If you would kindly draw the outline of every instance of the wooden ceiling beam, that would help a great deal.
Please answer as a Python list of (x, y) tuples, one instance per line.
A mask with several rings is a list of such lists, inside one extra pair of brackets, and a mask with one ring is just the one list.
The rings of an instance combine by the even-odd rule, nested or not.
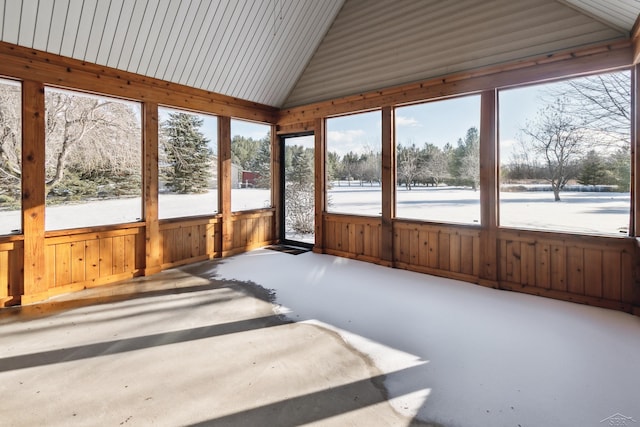
[(583, 75), (596, 72), (623, 68), (632, 65), (632, 43), (630, 39), (598, 46), (557, 53), (531, 59), (488, 67), (431, 79), (424, 81), (345, 97), (281, 110), (278, 125), (284, 127), (303, 122), (308, 122), (318, 118), (328, 117), (391, 106), (395, 106), (462, 94), (477, 93), (482, 91), (550, 80), (565, 77)]
[(97, 94), (114, 96), (141, 102), (147, 101), (163, 105), (206, 113), (274, 124), (277, 118), (278, 109), (270, 106), (144, 76), (99, 65), (85, 62), (45, 52), (0, 42), (0, 74), (9, 78), (38, 81), (51, 86), (79, 90)]

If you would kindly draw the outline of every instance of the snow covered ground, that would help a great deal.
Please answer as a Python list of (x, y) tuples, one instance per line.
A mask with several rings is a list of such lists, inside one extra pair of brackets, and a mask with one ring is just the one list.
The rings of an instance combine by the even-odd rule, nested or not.
[[(398, 411), (444, 426), (574, 426), (633, 425), (640, 422), (640, 362), (640, 318), (619, 312), (511, 292), (496, 290), (462, 282), (378, 266), (348, 259), (310, 253), (294, 256), (267, 250), (255, 251), (223, 260), (213, 266), (211, 274), (222, 279), (249, 280), (274, 291), (279, 310), (293, 320), (315, 323), (339, 332), (344, 339), (371, 358), (386, 375), (385, 383), (392, 403)], [(627, 425), (608, 422), (626, 420)]]
[[(500, 192), (500, 219), (503, 226), (575, 232), (621, 235), (629, 223), (629, 193), (586, 192), (562, 192), (562, 202), (554, 202), (552, 192)], [(409, 191), (403, 188), (397, 189), (397, 217), (401, 218), (470, 224), (480, 224), (479, 191), (446, 187), (417, 187)], [(86, 227), (137, 221), (141, 216), (141, 198), (102, 200), (92, 202), (48, 207), (46, 214), (46, 230)], [(377, 216), (381, 215), (381, 192), (379, 186), (334, 186), (328, 193), (329, 211), (334, 212)], [(217, 196), (215, 192), (193, 195), (179, 195), (161, 194), (159, 204), (160, 218), (169, 218), (211, 214), (217, 210)], [(231, 199), (233, 212), (268, 207), (270, 203), (270, 191), (261, 189), (233, 189)], [(20, 228), (20, 217), (17, 211), (0, 211), (0, 235)]]

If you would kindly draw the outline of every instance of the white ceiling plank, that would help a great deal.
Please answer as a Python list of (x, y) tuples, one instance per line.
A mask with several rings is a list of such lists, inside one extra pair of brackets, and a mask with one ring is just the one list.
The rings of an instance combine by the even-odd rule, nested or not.
[(82, 0), (82, 6), (75, 38), (73, 49), (73, 57), (84, 60), (86, 55), (87, 49), (95, 12), (97, 5), (97, 0)]
[(97, 2), (97, 6), (94, 12), (89, 38), (83, 60), (93, 63), (97, 63), (97, 59), (102, 40), (105, 35), (106, 23), (109, 16), (113, 0), (102, 0)]
[(5, 4), (4, 10), (2, 39), (6, 42), (14, 44), (18, 43), (20, 23), (21, 7), (22, 6), (21, 2), (15, 1), (10, 1)]
[[(0, 0), (0, 10), (2, 13), (2, 17), (0, 20), (0, 36), (1, 38), (3, 33), (4, 27), (4, 18), (5, 2), (6, 4), (5, 0)], [(7, 0), (10, 1), (12, 0)]]
[(130, 26), (134, 16), (134, 12), (140, 1), (123, 1), (118, 22), (110, 48), (105, 62), (108, 67), (118, 68), (119, 59), (126, 47), (130, 48), (134, 44), (132, 39), (131, 44), (127, 44)]
[(193, 55), (193, 65), (187, 69), (189, 69), (188, 75), (186, 79), (182, 79), (188, 86), (199, 87), (196, 83), (201, 78), (201, 73), (205, 64), (209, 62), (209, 57), (216, 47), (217, 46), (216, 41), (220, 33), (219, 30), (226, 9), (230, 6), (228, 0), (223, 0), (216, 4), (214, 19), (212, 21), (204, 30), (206, 32), (206, 36), (196, 54)]
[(207, 14), (207, 9), (211, 6), (211, 2), (204, 2), (200, 0), (192, 0), (192, 1), (183, 22), (182, 26), (171, 55), (162, 75), (162, 79), (166, 80), (177, 81), (176, 76), (176, 71), (180, 63), (182, 63), (191, 50), (198, 30), (202, 28), (202, 24)]
[(268, 31), (267, 26), (269, 25), (267, 17), (272, 9), (270, 2), (261, 2), (261, 8), (257, 13), (259, 18), (254, 23), (250, 30), (251, 34), (250, 38), (246, 36), (247, 45), (242, 48), (242, 57), (238, 63), (237, 67), (230, 68), (227, 79), (224, 84), (229, 88), (230, 93), (239, 94), (242, 81), (240, 77), (246, 73), (249, 67), (255, 66), (255, 59), (264, 41), (265, 35)]
[(275, 42), (274, 31), (274, 25), (273, 23), (277, 16), (275, 8), (275, 2), (273, 2), (265, 18), (267, 24), (253, 56), (251, 67), (245, 67), (245, 69), (241, 70), (241, 74), (238, 78), (242, 85), (240, 89), (236, 92), (239, 94), (247, 93), (251, 91), (253, 84), (250, 77), (253, 72), (252, 68), (262, 69), (263, 65), (263, 61), (271, 54)]
[(154, 54), (160, 36), (163, 30), (163, 27), (167, 12), (170, 5), (170, 0), (161, 0), (157, 3), (157, 7), (154, 12), (154, 16), (148, 33), (139, 35), (146, 39), (144, 47), (140, 53), (139, 63), (135, 71), (140, 74), (147, 75), (147, 71)]
[(158, 78), (166, 80), (168, 75), (172, 74), (180, 54), (185, 48), (185, 40), (193, 23), (199, 2), (192, 0), (180, 2), (180, 7), (175, 15), (175, 17), (170, 34), (169, 33), (168, 41), (163, 47), (159, 62), (153, 74)]
[(226, 48), (231, 34), (236, 26), (238, 17), (243, 5), (247, 1), (231, 1), (232, 4), (227, 6), (224, 11), (222, 21), (216, 29), (215, 38), (212, 45), (212, 48), (207, 55), (207, 61), (204, 68), (199, 72), (199, 81), (196, 82), (196, 87), (202, 88), (206, 87), (210, 87), (214, 90), (210, 85), (212, 76), (218, 62), (222, 60), (223, 54)]
[(204, 33), (205, 26), (204, 22), (211, 18), (211, 9), (216, 9), (212, 2), (197, 0), (197, 4), (193, 18), (192, 18), (182, 41), (182, 48), (178, 55), (172, 56), (171, 61), (167, 69), (165, 79), (183, 84), (182, 78), (186, 64), (194, 50), (196, 41), (201, 33)]
[(39, 50), (47, 50), (47, 43), (49, 36), (50, 27), (52, 19), (54, 5), (54, 1), (40, 1), (38, 5), (33, 44), (33, 48)]
[[(154, 1), (147, 1), (138, 27), (135, 30), (133, 34), (134, 41), (130, 56), (127, 57), (123, 55), (119, 61), (124, 69), (132, 72), (136, 72), (142, 55), (146, 46), (148, 35), (154, 20), (157, 10), (158, 3)], [(127, 61), (125, 67), (124, 63), (125, 59)]]
[[(106, 66), (112, 49), (120, 50), (123, 46), (118, 43), (117, 31), (121, 20), (127, 22), (131, 15), (125, 16), (123, 13), (124, 0), (111, 0), (111, 2), (105, 22), (103, 33), (100, 42), (95, 63)], [(132, 2), (130, 1), (128, 6), (132, 7)]]
[(206, 37), (213, 33), (209, 30), (215, 17), (216, 11), (220, 3), (201, 0), (201, 10), (206, 4), (206, 11), (202, 12), (199, 9), (198, 16), (202, 16), (202, 20), (198, 24), (194, 22), (190, 35), (186, 42), (187, 48), (182, 52), (175, 69), (172, 81), (180, 82), (182, 84), (188, 84), (188, 80), (189, 72), (193, 67), (204, 46)]
[(290, 16), (285, 9), (283, 19), (278, 18), (275, 36), (275, 43), (273, 51), (271, 51), (264, 66), (261, 68), (263, 75), (269, 79), (269, 85), (259, 84), (251, 91), (255, 91), (258, 99), (264, 99), (266, 92), (270, 90), (271, 83), (277, 78), (275, 71), (276, 66), (282, 61), (287, 61), (283, 58), (291, 49), (292, 43), (299, 43), (300, 39), (297, 38), (296, 33), (299, 28), (304, 28), (310, 26), (312, 22), (304, 22), (300, 15), (305, 11), (295, 8)]
[(158, 67), (164, 56), (167, 45), (171, 44), (174, 29), (180, 29), (180, 19), (183, 14), (181, 13), (184, 2), (173, 2), (170, 2), (165, 15), (160, 33), (153, 50), (148, 69), (145, 72), (145, 74), (153, 77), (158, 77), (157, 73)]
[(18, 44), (29, 47), (33, 47), (38, 9), (39, 1), (27, 1), (22, 3), (22, 7), (20, 21), (20, 26)]
[(243, 23), (240, 27), (241, 31), (241, 36), (236, 40), (231, 53), (231, 61), (225, 61), (222, 68), (215, 86), (225, 93), (234, 93), (235, 80), (237, 76), (237, 71), (252, 66), (252, 58), (249, 56), (250, 46), (255, 43), (255, 38), (257, 34), (261, 34), (264, 29), (260, 26), (265, 24), (264, 15), (265, 17), (270, 3), (266, 2), (251, 3), (251, 8), (247, 11), (247, 15)]
[[(74, 57), (74, 49), (76, 42), (77, 34), (80, 23), (81, 14), (83, 6), (83, 0), (74, 0), (68, 1), (64, 0), (54, 2), (54, 10), (51, 22), (49, 40), (49, 46), (48, 50), (51, 51), (53, 43), (57, 43), (58, 54), (69, 57)], [(61, 13), (65, 14), (60, 18)], [(61, 19), (64, 24), (60, 24)]]

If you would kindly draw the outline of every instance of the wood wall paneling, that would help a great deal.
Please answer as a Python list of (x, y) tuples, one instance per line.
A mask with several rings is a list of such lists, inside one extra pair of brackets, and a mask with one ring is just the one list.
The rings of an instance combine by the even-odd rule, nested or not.
[(326, 122), (322, 117), (315, 120), (313, 129), (314, 131), (314, 189), (315, 193), (314, 200), (314, 236), (315, 240), (314, 245), (314, 251), (320, 253), (324, 252), (326, 233), (324, 222), (324, 214), (326, 210), (326, 193), (327, 187), (326, 164)]

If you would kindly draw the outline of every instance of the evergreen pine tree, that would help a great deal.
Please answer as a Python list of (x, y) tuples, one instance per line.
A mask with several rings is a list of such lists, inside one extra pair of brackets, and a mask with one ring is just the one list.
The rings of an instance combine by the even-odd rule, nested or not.
[(165, 137), (164, 148), (168, 165), (166, 176), (166, 185), (169, 190), (178, 193), (201, 193), (206, 192), (211, 172), (212, 152), (208, 145), (208, 141), (199, 129), (203, 125), (203, 120), (194, 115), (183, 113), (170, 113), (168, 119), (162, 123), (162, 130)]

